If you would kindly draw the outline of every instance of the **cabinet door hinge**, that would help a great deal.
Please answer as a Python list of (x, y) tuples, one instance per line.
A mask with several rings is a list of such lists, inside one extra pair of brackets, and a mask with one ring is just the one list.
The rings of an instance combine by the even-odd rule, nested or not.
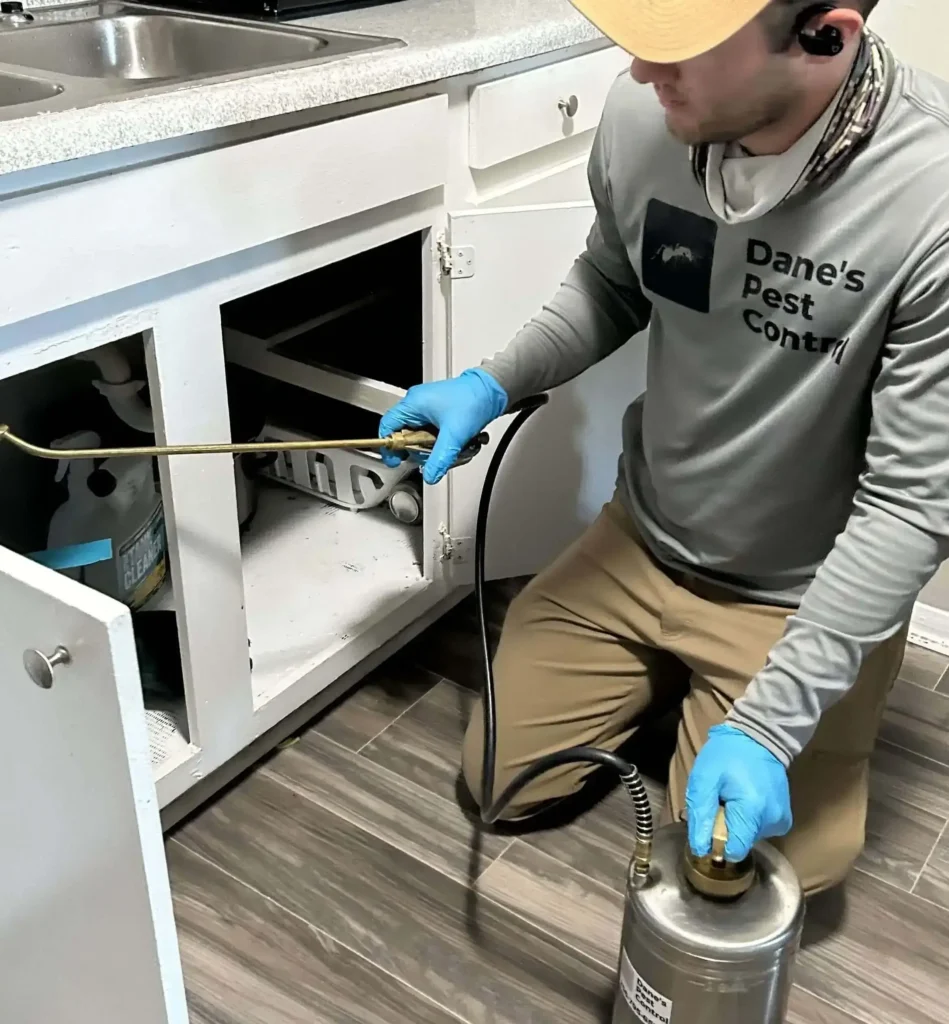
[(443, 235), (438, 238), (437, 245), (439, 262), (441, 274), (452, 279), (462, 279), (474, 277), (475, 272), (475, 250), (473, 246), (450, 246)]
[(446, 526), (440, 526), (437, 556), (439, 560), (446, 563), (463, 564), (467, 562), (471, 555), (471, 537), (453, 538)]
[(439, 526), (439, 546), (438, 557), (443, 562), (450, 562), (453, 551), (453, 543), (452, 538), (445, 525)]

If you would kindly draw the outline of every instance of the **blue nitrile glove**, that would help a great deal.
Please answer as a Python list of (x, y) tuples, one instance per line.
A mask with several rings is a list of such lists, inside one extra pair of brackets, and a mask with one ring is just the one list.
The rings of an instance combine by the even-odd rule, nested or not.
[[(439, 434), (431, 453), (421, 458), (423, 480), (429, 484), (436, 484), (453, 465), (464, 447), (491, 422), (503, 414), (508, 404), (508, 396), (499, 383), (485, 371), (477, 368), (466, 370), (455, 378), (417, 385), (409, 389), (404, 398), (383, 415), (378, 433), (382, 438), (402, 429), (413, 429), (434, 426)], [(396, 466), (405, 458), (403, 454), (383, 451), (381, 456), (387, 465)]]
[(711, 849), (713, 826), (720, 804), (724, 803), (728, 837), (725, 853), (727, 861), (738, 862), (744, 859), (758, 840), (786, 835), (792, 825), (789, 786), (786, 768), (769, 750), (741, 730), (723, 723), (710, 729), (707, 742), (699, 752), (689, 777), (686, 792), (689, 844), (695, 856), (707, 856)]

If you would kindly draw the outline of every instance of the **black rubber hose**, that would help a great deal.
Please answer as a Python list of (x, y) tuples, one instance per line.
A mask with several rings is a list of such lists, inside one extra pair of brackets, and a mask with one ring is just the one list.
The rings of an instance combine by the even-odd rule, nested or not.
[(486, 538), (491, 498), (501, 463), (516, 434), (527, 420), (548, 401), (548, 395), (537, 395), (518, 403), (509, 410), (515, 418), (502, 437), (493, 455), (485, 477), (477, 516), (475, 538), (475, 590), (484, 666), (483, 715), (483, 747), (481, 808), (480, 817), (485, 824), (493, 824), (516, 794), (531, 781), (552, 768), (569, 763), (588, 763), (610, 767), (618, 774), (634, 805), (637, 847), (648, 850), (653, 836), (652, 814), (647, 792), (637, 769), (615, 753), (587, 746), (574, 747), (542, 757), (521, 771), (505, 788), (498, 798), (494, 799), (497, 745), (497, 718), (495, 684), (484, 599)]
[(548, 402), (548, 395), (540, 394), (518, 403), (509, 410), (516, 417), (502, 436), (491, 459), (482, 488), (475, 529), (475, 593), (480, 630), (485, 682), (482, 699), (484, 722), (484, 742), (481, 804), (483, 821), (483, 812), (493, 801), (496, 758), (496, 719), (495, 686), (484, 599), (486, 538), (490, 503), (496, 479), (505, 455), (516, 434), (527, 420), (540, 408)]

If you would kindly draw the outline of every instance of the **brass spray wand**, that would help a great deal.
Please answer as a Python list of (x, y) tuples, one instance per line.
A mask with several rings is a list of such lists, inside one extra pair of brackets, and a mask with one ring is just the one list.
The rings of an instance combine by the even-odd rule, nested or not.
[[(7, 425), (0, 424), (0, 442), (6, 441), (29, 455), (49, 460), (102, 459), (123, 457), (168, 456), (203, 454), (235, 454), (340, 449), (375, 449), (409, 453), (430, 453), (437, 438), (432, 432), (423, 430), (402, 430), (381, 438), (333, 440), (271, 441), (236, 443), (224, 443), (77, 449), (53, 449), (35, 445), (14, 434)], [(462, 453), (458, 462), (467, 461), (489, 440), (487, 434), (479, 434)]]

